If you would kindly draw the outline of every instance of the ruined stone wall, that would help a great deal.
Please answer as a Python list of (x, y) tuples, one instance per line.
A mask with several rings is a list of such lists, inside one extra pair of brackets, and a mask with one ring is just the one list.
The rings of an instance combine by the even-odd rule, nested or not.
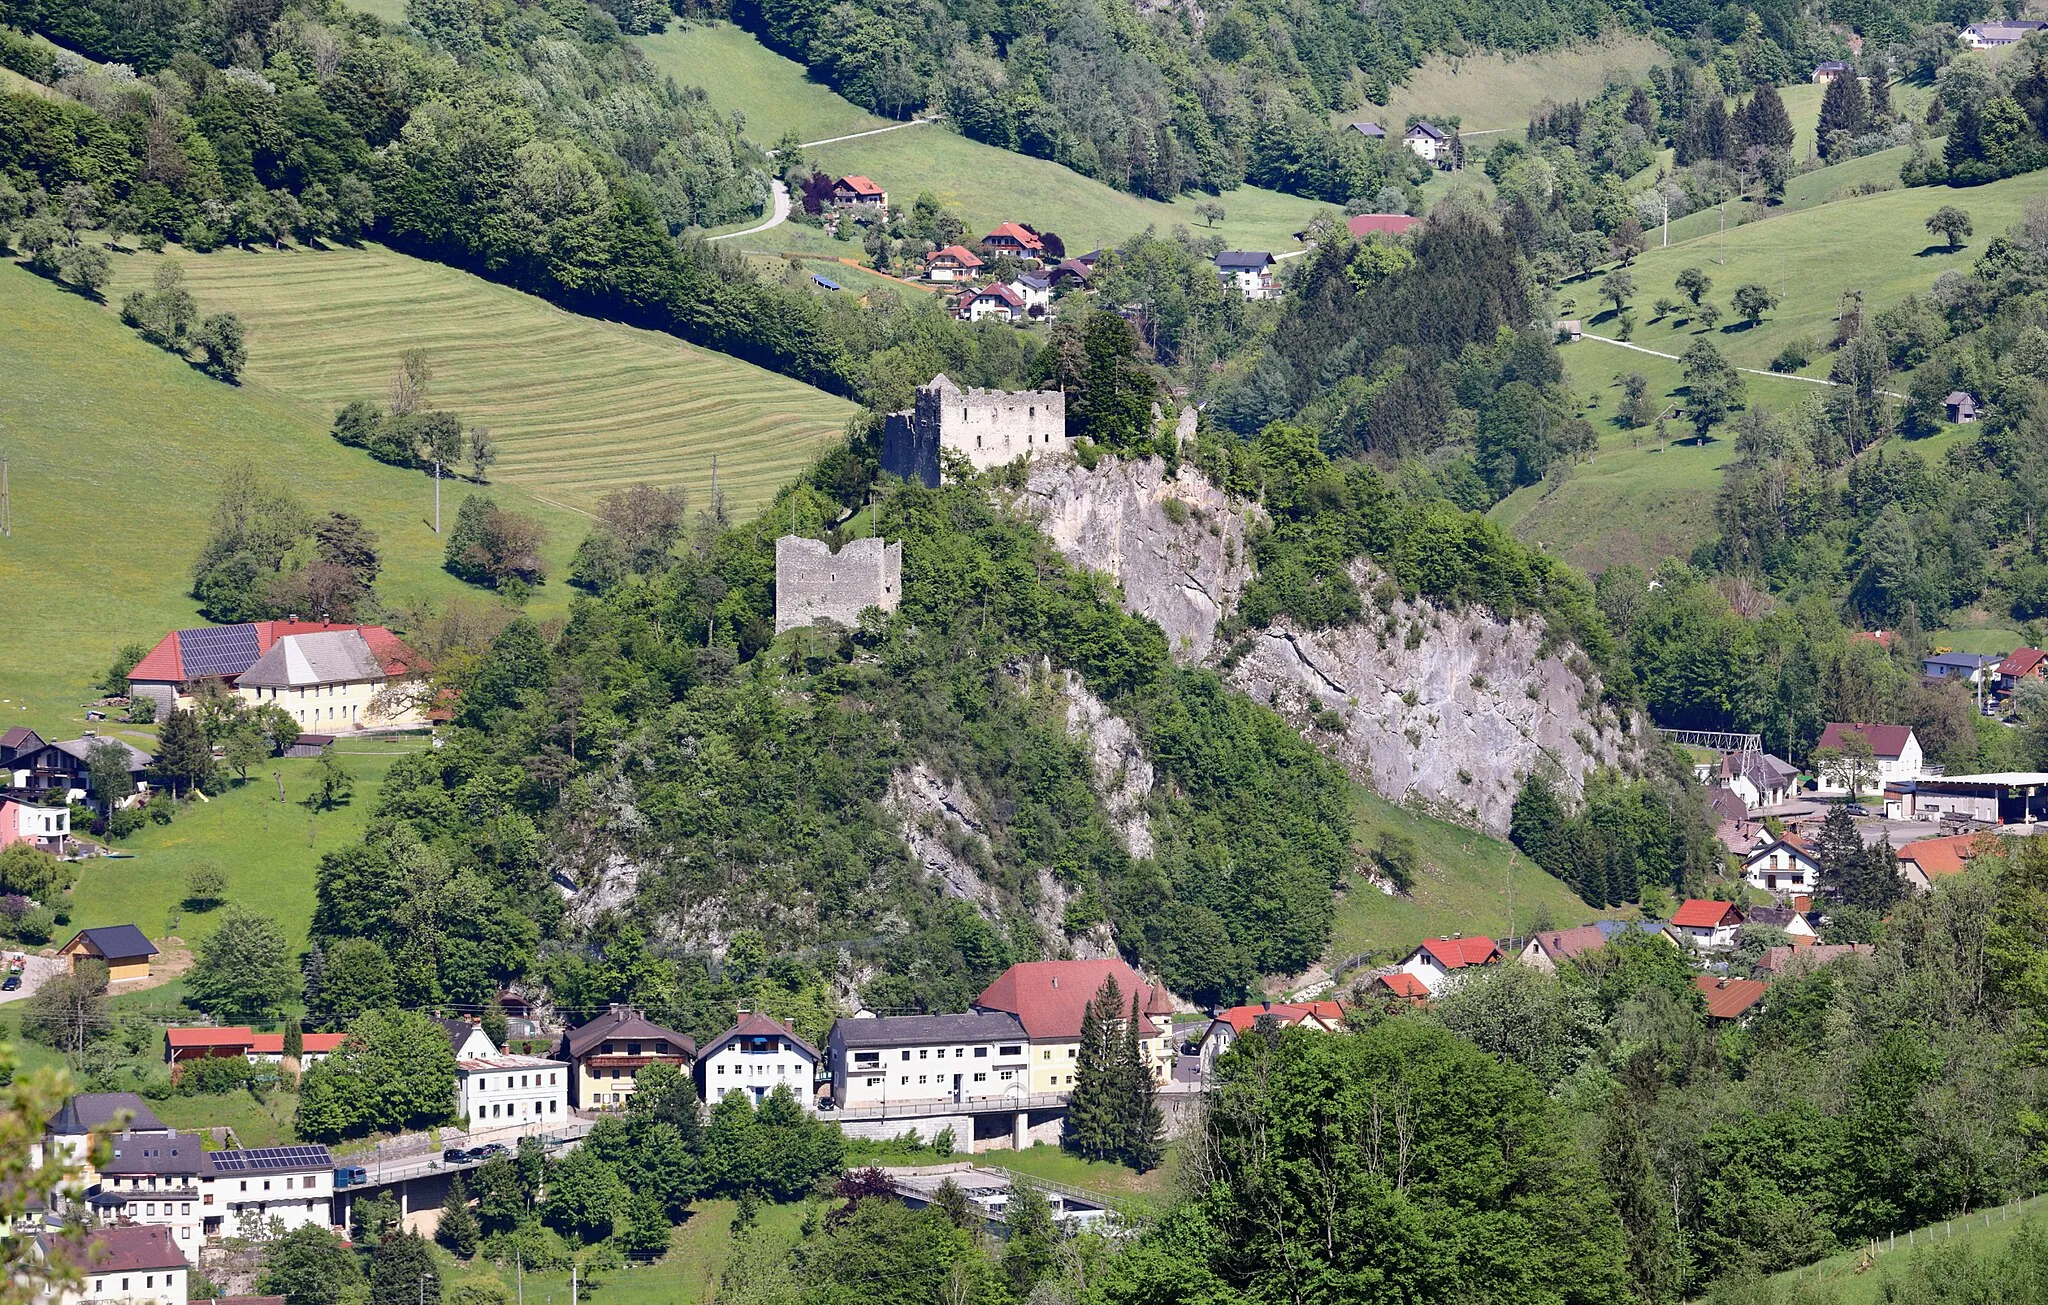
[(835, 555), (823, 541), (785, 535), (776, 541), (776, 633), (830, 619), (849, 628), (857, 624), (860, 612), (871, 605), (889, 613), (900, 604), (902, 545), (873, 538), (850, 541)]
[(1005, 465), (1020, 457), (1069, 452), (1071, 445), (1065, 433), (1065, 394), (1060, 391), (1006, 391), (959, 387), (943, 374), (918, 390), (913, 410), (889, 414), (885, 420), (880, 461), (883, 471), (936, 488), (940, 478), (940, 450), (960, 453), (976, 471)]

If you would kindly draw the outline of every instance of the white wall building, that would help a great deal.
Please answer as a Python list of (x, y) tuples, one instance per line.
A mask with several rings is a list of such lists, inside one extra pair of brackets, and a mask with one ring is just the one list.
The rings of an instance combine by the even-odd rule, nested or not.
[(561, 1124), (568, 1109), (568, 1065), (558, 1060), (495, 1052), (466, 1055), (456, 1061), (456, 1107), (458, 1115), (467, 1119), (470, 1137), (502, 1130), (516, 1136), (541, 1132)]
[(209, 1237), (250, 1235), (278, 1220), (287, 1231), (311, 1224), (326, 1227), (332, 1223), (332, 1158), (324, 1146), (309, 1145), (206, 1152), (195, 1133), (167, 1131), (159, 1133), (120, 1133), (110, 1139), (110, 1154), (86, 1200), (100, 1222), (160, 1229), (190, 1264), (198, 1264), (200, 1245)]
[(833, 1027), (826, 1048), (834, 1101), (839, 1107), (963, 1101), (971, 1099), (1029, 1095), (1031, 1083), (1030, 1041), (1019, 1018), (1006, 1012), (971, 1012), (960, 1014), (841, 1019)]
[(743, 1013), (734, 1027), (701, 1048), (694, 1069), (701, 1099), (713, 1105), (732, 1092), (740, 1092), (757, 1106), (778, 1087), (786, 1085), (807, 1111), (817, 1111), (815, 1083), (822, 1059), (820, 1052), (776, 1020), (756, 1012)]
[(1818, 888), (1820, 871), (1811, 847), (1800, 836), (1787, 834), (1751, 852), (1745, 861), (1745, 880), (1752, 887), (1781, 896), (1813, 893)]
[(36, 1238), (32, 1250), (37, 1261), (49, 1261), (54, 1251), (77, 1267), (81, 1278), (79, 1287), (57, 1290), (45, 1287), (35, 1299), (48, 1305), (81, 1305), (104, 1302), (108, 1305), (188, 1305), (189, 1265), (161, 1227), (121, 1227), (96, 1230), (67, 1239), (48, 1234)]
[[(1853, 734), (1869, 745), (1871, 761), (1861, 780), (1862, 792), (1882, 791), (1883, 785), (1893, 781), (1920, 778), (1924, 767), (1924, 755), (1914, 732), (1909, 726), (1885, 724), (1831, 722), (1826, 725), (1816, 745), (1816, 754), (1825, 751), (1846, 754)], [(1847, 794), (1849, 777), (1846, 763), (1832, 764), (1824, 758), (1816, 761), (1817, 781), (1816, 792), (1825, 795)]]

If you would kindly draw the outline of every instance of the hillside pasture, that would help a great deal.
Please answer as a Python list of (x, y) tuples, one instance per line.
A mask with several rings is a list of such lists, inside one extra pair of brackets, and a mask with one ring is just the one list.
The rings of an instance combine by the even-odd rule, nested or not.
[(786, 131), (795, 131), (804, 142), (889, 126), (890, 122), (847, 101), (827, 87), (810, 80), (802, 65), (767, 48), (744, 29), (724, 22), (674, 23), (664, 32), (632, 40), (653, 66), (683, 86), (702, 88), (710, 104), (725, 114), (742, 113), (744, 135), (764, 149), (774, 148)]
[[(491, 431), (501, 456), (489, 475), (571, 512), (588, 512), (605, 493), (642, 481), (685, 488), (699, 505), (706, 501), (714, 456), (726, 504), (741, 516), (755, 512), (840, 434), (855, 405), (771, 372), (660, 334), (584, 317), (474, 276), (373, 245), (358, 249), (237, 251), (178, 256), (193, 294), (207, 311), (233, 309), (253, 331), (247, 380), (293, 401), (311, 422), (324, 422), (352, 399), (381, 400), (401, 353), (415, 347), (426, 350), (433, 370), (431, 402)], [(157, 259), (141, 255), (121, 259), (111, 299), (148, 282)], [(444, 485), (444, 506), (465, 491), (460, 482)]]
[(1375, 121), (1396, 135), (1409, 115), (1458, 117), (1464, 134), (1525, 127), (1532, 111), (1543, 101), (1563, 102), (1593, 98), (1606, 86), (1611, 71), (1638, 78), (1651, 66), (1670, 63), (1669, 56), (1653, 40), (1637, 37), (1618, 37), (1563, 49), (1523, 55), (1488, 52), (1458, 56), (1436, 55), (1414, 70), (1404, 82), (1393, 88), (1385, 105), (1369, 102), (1334, 115), (1337, 122)]

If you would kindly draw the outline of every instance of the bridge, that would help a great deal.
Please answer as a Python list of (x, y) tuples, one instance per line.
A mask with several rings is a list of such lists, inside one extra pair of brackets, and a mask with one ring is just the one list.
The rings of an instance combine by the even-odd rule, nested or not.
[(1655, 731), (1666, 742), (1685, 747), (1706, 749), (1718, 752), (1741, 752), (1762, 751), (1760, 734), (1662, 728)]

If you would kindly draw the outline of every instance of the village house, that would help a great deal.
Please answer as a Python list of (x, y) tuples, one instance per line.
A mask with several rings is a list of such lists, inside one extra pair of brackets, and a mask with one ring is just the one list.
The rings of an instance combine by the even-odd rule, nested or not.
[(1949, 393), (1943, 400), (1943, 404), (1946, 420), (1952, 424), (1972, 424), (1977, 422), (1980, 416), (1979, 407), (1975, 397), (1967, 392), (1957, 390)]
[[(638, 1009), (614, 1003), (608, 1012), (564, 1034), (556, 1058), (569, 1067), (570, 1102), (581, 1110), (617, 1110), (629, 1103), (638, 1070), (653, 1063), (669, 1063), (688, 1075), (697, 1050), (693, 1039), (650, 1022)], [(479, 1030), (475, 1036), (482, 1044), (468, 1038), (457, 1050), (458, 1059), (466, 1054), (496, 1051)]]
[(1007, 253), (1026, 258), (1037, 258), (1044, 253), (1044, 242), (1037, 233), (1028, 227), (1018, 223), (1005, 221), (981, 239), (980, 244), (984, 251), (996, 253)]
[(188, 1305), (188, 1281), (191, 1265), (172, 1242), (167, 1228), (135, 1226), (38, 1234), (31, 1243), (36, 1260), (45, 1263), (57, 1258), (77, 1267), (79, 1283), (43, 1295), (38, 1305)]
[(1544, 930), (1535, 932), (1517, 955), (1517, 961), (1553, 975), (1563, 962), (1599, 949), (1605, 946), (1608, 938), (1593, 924), (1563, 930)]
[(1407, 129), (1402, 139), (1404, 144), (1420, 158), (1434, 165), (1445, 166), (1450, 162), (1452, 151), (1450, 136), (1429, 121), (1418, 121)]
[(1758, 960), (1753, 968), (1758, 975), (1766, 975), (1774, 979), (1793, 973), (1803, 973), (1849, 956), (1869, 956), (1875, 949), (1869, 944), (1823, 944), (1817, 943), (1801, 944), (1796, 941), (1794, 945), (1772, 947)]
[(1961, 29), (1959, 36), (1960, 43), (1970, 50), (1988, 50), (2016, 44), (2029, 34), (2048, 25), (2040, 21), (2002, 19), (1970, 24)]
[(1018, 1019), (1031, 1043), (1032, 1092), (1064, 1091), (1070, 1088), (1078, 1057), (1081, 1027), (1087, 1008), (1107, 980), (1114, 980), (1126, 1013), (1135, 998), (1139, 1016), (1140, 1053), (1159, 1085), (1169, 1082), (1176, 1054), (1166, 1017), (1172, 1013), (1173, 1003), (1163, 988), (1149, 982), (1121, 959), (1028, 961), (1012, 965), (980, 994), (973, 1004), (976, 1011), (1009, 1013)]
[(1220, 280), (1247, 300), (1261, 300), (1277, 297), (1281, 291), (1274, 280), (1275, 261), (1271, 254), (1260, 251), (1225, 251), (1217, 254), (1214, 259)]
[(16, 843), (23, 843), (49, 854), (62, 857), (70, 854), (70, 810), (68, 805), (38, 805), (25, 791), (0, 794), (0, 849)]
[(95, 736), (52, 742), (45, 741), (33, 731), (17, 727), (0, 736), (0, 770), (6, 773), (0, 786), (33, 794), (48, 792), (56, 801), (87, 801), (96, 808), (104, 809), (92, 785), (88, 762), (94, 749), (111, 745), (122, 752), (131, 785), (144, 795), (148, 786), (143, 777), (155, 758), (123, 740)]
[(1020, 275), (1008, 283), (1008, 288), (1022, 303), (1025, 317), (1034, 320), (1044, 317), (1050, 309), (1052, 297), (1052, 281), (1049, 273), (1027, 272)]
[(1734, 946), (1736, 932), (1745, 919), (1741, 910), (1731, 903), (1700, 899), (1688, 899), (1673, 914), (1669, 926), (1698, 950), (1726, 949)]
[(1995, 668), (1995, 686), (1998, 694), (2010, 696), (2022, 681), (2044, 678), (2044, 667), (2048, 667), (2048, 653), (2032, 647), (2021, 647), (2010, 652)]
[(756, 1107), (779, 1086), (786, 1086), (807, 1112), (817, 1111), (816, 1080), (823, 1061), (819, 1051), (780, 1022), (760, 1012), (741, 1012), (736, 1024), (700, 1049), (695, 1068), (700, 1099), (714, 1104), (735, 1091), (745, 1094)]
[(514, 1135), (535, 1134), (562, 1123), (565, 1118), (570, 1074), (563, 1061), (499, 1051), (484, 1037), (484, 1051), (466, 1043), (464, 1052), (456, 1060), (456, 1112), (467, 1121), (470, 1134), (509, 1132)]
[(335, 732), (375, 727), (400, 727), (424, 723), (425, 701), (402, 694), (387, 694), (387, 687), (410, 676), (424, 662), (392, 636), (380, 652), (362, 630), (351, 629), (283, 636), (235, 679), (236, 694), (251, 706), (278, 705), (303, 727)]
[(1788, 905), (1752, 906), (1745, 911), (1744, 925), (1776, 929), (1788, 935), (1798, 946), (1803, 939), (1810, 941), (1818, 935), (1808, 913)]
[(1415, 978), (1432, 994), (1437, 993), (1452, 976), (1468, 969), (1502, 962), (1502, 951), (1491, 938), (1480, 936), (1460, 936), (1424, 940), (1400, 964), (1399, 969)]
[(239, 678), (282, 639), (293, 636), (347, 632), (357, 632), (383, 665), (383, 674), (390, 679), (422, 674), (431, 668), (425, 660), (384, 627), (317, 622), (265, 621), (233, 625), (174, 630), (168, 634), (129, 672), (130, 695), (150, 698), (156, 703), (159, 720), (173, 708), (191, 709), (195, 693), (233, 691)]
[(1839, 61), (1823, 61), (1815, 66), (1811, 75), (1812, 84), (1827, 85), (1849, 71), (1847, 63)]
[(1820, 869), (1811, 845), (1801, 835), (1785, 834), (1751, 851), (1744, 860), (1744, 879), (1751, 887), (1777, 895), (1812, 892), (1819, 884)]
[(1386, 132), (1380, 124), (1370, 121), (1360, 121), (1349, 124), (1349, 129), (1370, 141), (1384, 141), (1386, 137)]
[(1070, 258), (1056, 263), (1046, 274), (1050, 283), (1056, 286), (1069, 282), (1077, 286), (1085, 286), (1092, 270), (1091, 266), (1078, 259)]
[(1428, 1005), (1430, 990), (1415, 975), (1402, 970), (1376, 975), (1368, 989), (1370, 995), (1382, 1001), (1404, 1003), (1412, 1007), (1420, 1007)]
[(1930, 679), (1953, 679), (1975, 688), (1992, 680), (1996, 673), (1996, 668), (2003, 660), (2003, 656), (1955, 652), (1942, 652), (1923, 657), (1923, 674)]
[(31, 1147), (31, 1162), (40, 1166), (47, 1157), (81, 1165), (80, 1181), (88, 1188), (99, 1180), (91, 1162), (92, 1138), (97, 1134), (124, 1132), (138, 1135), (170, 1132), (141, 1097), (131, 1092), (73, 1094), (45, 1124), (40, 1141)]
[(1066, 1079), (1050, 1074), (1041, 1076), (1045, 1086), (1034, 1086), (1031, 1042), (1017, 1016), (1008, 1012), (974, 1011), (952, 1014), (837, 1019), (828, 1035), (826, 1055), (835, 1107), (892, 1106), (1022, 1095), (1035, 1091), (1066, 1092), (1074, 1065), (1063, 1061)]
[(1747, 1017), (1767, 992), (1767, 985), (1760, 980), (1698, 975), (1692, 978), (1705, 1003), (1707, 1016), (1712, 1022), (1738, 1022)]
[(68, 961), (70, 969), (76, 973), (80, 964), (88, 960), (99, 960), (106, 964), (110, 983), (130, 982), (148, 978), (150, 973), (150, 958), (159, 951), (132, 923), (79, 930), (58, 952), (59, 957)]
[(1722, 751), (1715, 760), (1695, 763), (1695, 775), (1702, 783), (1727, 789), (1740, 796), (1746, 812), (1782, 804), (1794, 796), (1799, 769), (1785, 760), (1759, 750)]
[(938, 250), (926, 256), (926, 278), (935, 282), (949, 283), (972, 280), (984, 263), (978, 255), (961, 245), (954, 244)]
[(1200, 1070), (1205, 1078), (1211, 1073), (1215, 1060), (1232, 1046), (1236, 1040), (1263, 1020), (1268, 1021), (1276, 1028), (1300, 1027), (1319, 1032), (1334, 1032), (1342, 1029), (1343, 1009), (1339, 1002), (1325, 1000), (1302, 1003), (1265, 1003), (1232, 1007), (1218, 1013), (1213, 1017), (1198, 1046)]
[(1918, 840), (1906, 844), (1897, 851), (1898, 869), (1903, 880), (1917, 893), (1931, 892), (1935, 881), (1962, 873), (1974, 851), (1974, 845), (1985, 835), (1971, 833)]
[(1007, 285), (993, 283), (962, 297), (958, 314), (966, 321), (977, 322), (987, 319), (1015, 322), (1025, 315), (1024, 300)]
[(332, 1220), (332, 1159), (325, 1146), (305, 1145), (207, 1151), (198, 1133), (169, 1130), (158, 1132), (122, 1132), (108, 1139), (109, 1155), (86, 1199), (96, 1218), (103, 1222), (163, 1228), (186, 1260), (196, 1265), (203, 1240), (222, 1236), (246, 1237), (277, 1219), (287, 1231), (304, 1226), (327, 1226)]
[(867, 177), (858, 175), (846, 175), (836, 179), (833, 185), (832, 200), (835, 205), (887, 209), (887, 192)]
[[(1825, 726), (1816, 746), (1816, 751), (1843, 751), (1851, 735), (1860, 736), (1870, 749), (1872, 773), (1863, 776), (1866, 785), (1873, 780), (1878, 787), (1891, 781), (1918, 778), (1924, 767), (1921, 747), (1912, 729), (1908, 726), (1887, 724), (1831, 722)], [(1817, 792), (1826, 795), (1847, 794), (1849, 778), (1846, 767), (1840, 763), (1819, 766)]]

